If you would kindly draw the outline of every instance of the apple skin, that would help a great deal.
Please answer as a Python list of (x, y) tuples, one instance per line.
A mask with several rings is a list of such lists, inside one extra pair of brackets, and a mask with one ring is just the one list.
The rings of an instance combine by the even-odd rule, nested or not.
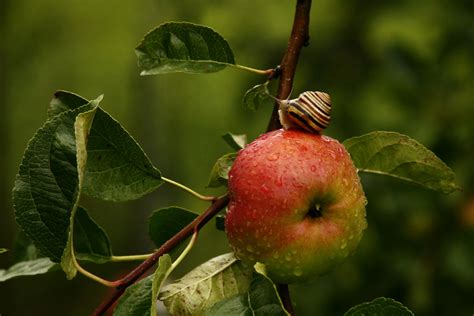
[(281, 129), (264, 134), (240, 151), (229, 173), (229, 189), (230, 199), (225, 224), (226, 233), (231, 247), (238, 258), (245, 262), (252, 264), (259, 262), (265, 265), (267, 273), (275, 282), (291, 284), (310, 280), (325, 272), (342, 261), (355, 250), (367, 225), (365, 215), (366, 199), (355, 167), (348, 153), (340, 142), (323, 135), (313, 134), (295, 129), (285, 130)]

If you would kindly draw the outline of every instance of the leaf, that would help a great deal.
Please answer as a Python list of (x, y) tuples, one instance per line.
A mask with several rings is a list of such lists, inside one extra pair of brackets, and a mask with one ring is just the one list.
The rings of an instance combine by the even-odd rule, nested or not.
[(57, 91), (54, 95), (53, 99), (52, 99), (48, 108), (48, 117), (53, 117), (65, 111), (75, 109), (85, 104), (89, 103), (89, 101), (74, 93), (65, 91)]
[(223, 70), (226, 66), (235, 64), (233, 53), (227, 41), (220, 35), (210, 28), (200, 25), (183, 22), (169, 22), (159, 26), (147, 34), (135, 50), (138, 60), (139, 67), (143, 69), (140, 75), (152, 75), (176, 72), (195, 73), (209, 73)]
[(13, 202), (15, 210), (16, 219), (27, 235), (35, 244), (41, 252), (55, 262), (60, 261), (68, 239), (69, 218), (76, 201), (78, 185), (78, 176), (76, 166), (76, 147), (74, 131), (74, 124), (76, 116), (83, 112), (90, 110), (93, 106), (92, 102), (75, 109), (64, 112), (47, 121), (41, 129), (37, 132), (29, 143), (24, 155), (13, 189)]
[(216, 223), (216, 227), (218, 230), (225, 231), (225, 215), (217, 215), (215, 218)]
[(8, 252), (8, 249), (4, 248), (0, 248), (0, 254), (3, 253)]
[(178, 207), (168, 207), (166, 208), (162, 208), (153, 212), (149, 220), (149, 232), (150, 238), (159, 249), (165, 242), (194, 220), (198, 215), (188, 210)]
[(98, 263), (103, 263), (109, 261), (112, 256), (112, 252), (109, 239), (102, 227), (101, 227), (90, 217), (85, 209), (79, 207), (75, 215), (74, 232), (74, 246), (77, 258), (81, 260), (86, 260)]
[(246, 92), (243, 98), (242, 103), (244, 107), (248, 108), (253, 111), (254, 111), (258, 110), (259, 106), (263, 103), (265, 99), (269, 97), (268, 85), (269, 81), (265, 82), (266, 83), (256, 85), (247, 91)]
[(151, 303), (152, 283), (152, 275), (145, 278), (127, 288), (125, 292), (121, 297), (118, 302), (114, 310), (113, 316), (149, 316), (150, 314)]
[(232, 253), (228, 253), (214, 258), (199, 266), (174, 283), (165, 286), (159, 296), (159, 299), (163, 301), (169, 312), (174, 315), (202, 315), (206, 310), (219, 301), (247, 291), (250, 284), (252, 273), (252, 268), (244, 266), (241, 262), (236, 259)]
[(94, 102), (94, 108), (86, 112), (81, 113), (77, 115), (74, 126), (76, 149), (77, 171), (77, 175), (78, 183), (76, 191), (75, 200), (72, 206), (72, 210), (70, 216), (70, 220), (67, 244), (61, 259), (61, 266), (66, 275), (67, 279), (71, 279), (74, 278), (77, 272), (73, 238), (74, 234), (75, 215), (78, 209), (78, 205), (82, 190), (87, 162), (87, 148), (88, 136), (97, 110), (98, 104), (102, 97), (98, 97), (100, 98)]
[(286, 312), (277, 293), (275, 286), (270, 279), (259, 273), (255, 273), (249, 289), (247, 293), (242, 294), (220, 301), (210, 308), (205, 314), (207, 316), (234, 315), (250, 316), (257, 315), (280, 315), (289, 316), (290, 314)]
[(365, 172), (385, 175), (416, 183), (433, 190), (439, 191), (445, 193), (449, 193), (460, 189), (454, 182), (455, 173), (433, 153), (421, 144), (405, 135), (393, 132), (389, 132), (377, 131), (347, 140), (343, 143), (351, 155), (355, 165), (360, 171)]
[(126, 201), (139, 198), (153, 191), (163, 183), (160, 171), (152, 165), (149, 159), (138, 144), (126, 130), (115, 120), (107, 113), (101, 109), (98, 109), (92, 126), (87, 149), (88, 153), (88, 160), (84, 183), (84, 194), (105, 200), (112, 201)]
[(373, 316), (377, 315), (390, 316), (407, 316), (414, 315), (411, 311), (400, 303), (390, 298), (379, 297), (381, 298), (374, 299), (373, 301), (360, 304), (349, 309), (343, 316)]
[(49, 259), (44, 257), (45, 258), (41, 258), (29, 261), (25, 261), (17, 263), (9, 268), (5, 270), (0, 270), (0, 282), (8, 280), (15, 277), (33, 275), (42, 274), (46, 273), (52, 269), (56, 264)]
[[(88, 146), (88, 158), (83, 190), (84, 194), (104, 200), (115, 201), (124, 201), (136, 199), (153, 191), (163, 183), (160, 171), (153, 166), (149, 159), (138, 144), (126, 130), (114, 119), (107, 113), (98, 107), (90, 132)], [(57, 91), (50, 105), (49, 113), (56, 113), (65, 109), (73, 109), (83, 102), (88, 103), (84, 98), (70, 92)]]
[(156, 309), (157, 298), (163, 283), (168, 276), (172, 267), (172, 263), (171, 258), (168, 254), (163, 254), (159, 259), (158, 266), (154, 274), (152, 283), (151, 306), (150, 311), (150, 315), (157, 315), (157, 307)]
[(233, 163), (237, 157), (237, 153), (228, 153), (219, 158), (214, 165), (211, 171), (210, 177), (207, 187), (217, 187), (227, 185), (228, 175)]
[(247, 136), (244, 134), (238, 135), (228, 132), (221, 136), (227, 144), (235, 150), (239, 150), (244, 148), (247, 143)]

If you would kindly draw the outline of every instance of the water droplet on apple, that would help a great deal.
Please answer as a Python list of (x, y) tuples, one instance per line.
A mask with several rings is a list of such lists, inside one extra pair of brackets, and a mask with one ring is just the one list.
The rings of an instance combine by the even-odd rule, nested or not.
[(261, 187), (261, 189), (264, 193), (268, 193), (270, 191), (268, 187), (267, 187), (265, 183), (263, 183)]
[(354, 237), (354, 235), (352, 234), (347, 238), (350, 240), (352, 240)]
[(291, 261), (291, 254), (286, 254), (285, 257), (286, 262), (287, 261)]
[(268, 154), (266, 158), (268, 158), (266, 159), (270, 161), (274, 161), (278, 160), (279, 156), (279, 153), (272, 153)]
[(295, 250), (290, 251), (293, 253), (291, 254), (296, 254), (298, 252)]
[(315, 165), (311, 165), (310, 170), (313, 172), (317, 171), (316, 170), (316, 166)]
[(344, 240), (341, 245), (340, 248), (341, 250), (346, 248), (347, 244), (348, 243)]
[(253, 246), (249, 244), (249, 245), (246, 246), (246, 250), (250, 252), (254, 252), (254, 250)]
[(274, 253), (273, 256), (274, 259), (278, 259), (279, 258), (279, 254), (278, 253)]
[(303, 273), (302, 269), (300, 267), (296, 267), (293, 272), (295, 276), (301, 276)]
[(275, 184), (280, 187), (283, 185), (283, 180), (281, 175), (276, 181), (275, 179)]

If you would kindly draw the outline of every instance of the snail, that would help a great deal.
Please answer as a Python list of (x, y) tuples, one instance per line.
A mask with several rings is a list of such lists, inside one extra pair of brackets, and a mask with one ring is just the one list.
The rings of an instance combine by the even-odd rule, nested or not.
[(318, 134), (324, 130), (330, 124), (331, 99), (329, 95), (323, 92), (315, 91), (307, 91), (300, 94), (297, 99), (285, 100), (281, 100), (274, 98), (280, 106), (279, 113), (280, 122), (285, 129), (292, 127), (300, 128), (312, 133), (316, 133)]

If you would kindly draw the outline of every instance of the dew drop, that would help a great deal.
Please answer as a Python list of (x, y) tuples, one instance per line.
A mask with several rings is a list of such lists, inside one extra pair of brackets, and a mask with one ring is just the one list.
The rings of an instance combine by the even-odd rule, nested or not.
[(279, 153), (272, 153), (268, 154), (266, 158), (268, 158), (266, 159), (270, 161), (274, 161), (278, 160), (279, 156)]
[(315, 165), (311, 165), (310, 170), (313, 172), (317, 171), (316, 170), (316, 166)]
[(350, 240), (352, 240), (354, 237), (354, 235), (352, 234), (347, 238)]
[(250, 252), (254, 252), (254, 250), (253, 246), (249, 244), (249, 245), (246, 246), (246, 250)]
[(291, 261), (291, 256), (292, 255), (288, 254), (286, 255), (285, 256), (285, 260), (287, 261)]
[(278, 259), (279, 258), (279, 254), (278, 253), (274, 253), (273, 256), (274, 259)]

